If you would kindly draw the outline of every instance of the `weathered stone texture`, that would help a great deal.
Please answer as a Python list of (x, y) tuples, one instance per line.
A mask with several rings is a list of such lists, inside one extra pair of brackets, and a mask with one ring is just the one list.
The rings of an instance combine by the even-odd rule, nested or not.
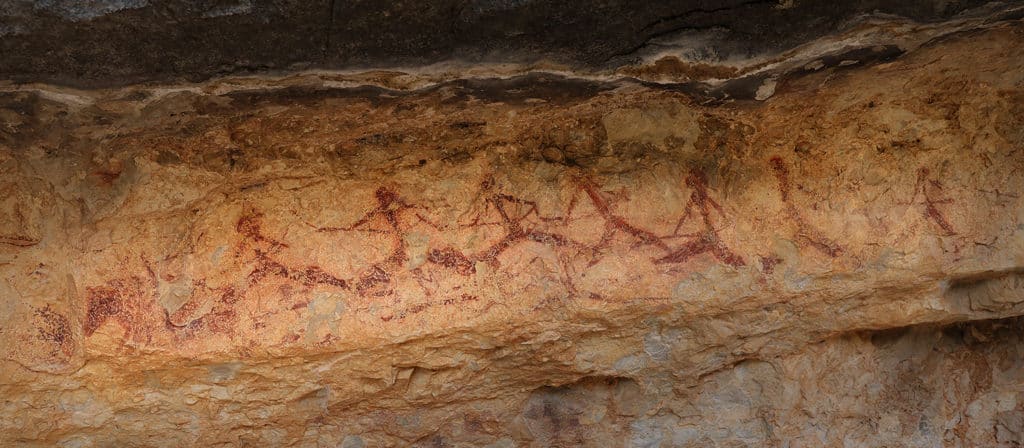
[(708, 103), (657, 86), (542, 76), (508, 80), (466, 80), (412, 91), (335, 87), (351, 80), (315, 76), (87, 91), (25, 86), (0, 93), (0, 397), (0, 444), (7, 446), (790, 446), (1018, 446), (1024, 439), (1024, 378), (1021, 367), (1024, 262), (1024, 25), (1013, 22), (946, 37), (888, 63), (828, 68), (779, 81), (767, 102)]
[(774, 55), (840, 29), (851, 28), (865, 16), (896, 17), (928, 23), (946, 20), (989, 8), (1021, 7), (1022, 0), (928, 0), (823, 2), (815, 0), (589, 0), (582, 3), (560, 0), (160, 0), (0, 0), (0, 79), (27, 82), (44, 81), (76, 86), (121, 85), (142, 81), (197, 80), (234, 73), (315, 68), (360, 70), (369, 67), (419, 66), (453, 61), (560, 65), (580, 69), (614, 68), (646, 56), (649, 50), (688, 41), (686, 59), (716, 62)]

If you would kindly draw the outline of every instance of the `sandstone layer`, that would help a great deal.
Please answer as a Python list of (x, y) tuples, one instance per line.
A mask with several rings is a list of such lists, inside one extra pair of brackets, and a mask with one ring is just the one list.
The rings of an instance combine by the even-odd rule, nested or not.
[(82, 91), (41, 85), (12, 86), (0, 93), (0, 397), (0, 446), (565, 446), (951, 446), (1020, 446), (1024, 437), (1024, 201), (1024, 23), (1008, 20), (930, 40), (906, 54), (866, 64), (834, 63), (753, 87), (762, 101), (737, 101), (635, 80), (608, 81), (539, 74), (511, 78), (461, 79), (407, 89), (385, 85), (396, 74), (367, 74), (353, 87), (319, 75), (237, 80)]

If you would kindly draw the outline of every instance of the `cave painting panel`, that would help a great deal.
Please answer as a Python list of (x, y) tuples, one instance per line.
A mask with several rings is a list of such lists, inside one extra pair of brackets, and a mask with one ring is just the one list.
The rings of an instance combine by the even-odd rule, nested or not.
[[(692, 168), (681, 181), (690, 193), (680, 216), (666, 219), (660, 227), (673, 226), (671, 232), (638, 224), (619, 212), (618, 202), (629, 198), (610, 196), (593, 177), (578, 173), (568, 176), (571, 194), (561, 213), (551, 214), (534, 200), (504, 191), (491, 176), (480, 182), (478, 211), (461, 222), (438, 224), (430, 209), (407, 200), (393, 187), (379, 186), (371, 203), (353, 223), (306, 223), (318, 233), (364, 238), (372, 235), (389, 246), (379, 258), (345, 272), (299, 262), (286, 255), (290, 243), (264, 230), (264, 213), (251, 205), (245, 206), (233, 228), (237, 242), (232, 253), (239, 281), (224, 286), (209, 287), (206, 278), (190, 279), (190, 296), (173, 310), (157, 305), (158, 276), (144, 259), (145, 273), (112, 279), (104, 284), (87, 288), (87, 311), (83, 333), (89, 336), (111, 321), (123, 327), (126, 341), (148, 344), (158, 332), (179, 340), (201, 334), (219, 334), (233, 339), (243, 323), (257, 331), (282, 311), (305, 312), (313, 289), (334, 291), (353, 297), (356, 311), (373, 312), (382, 322), (398, 322), (436, 307), (473, 305), (486, 310), (496, 302), (479, 296), (472, 283), (481, 266), (487, 266), (488, 275), (520, 276), (516, 269), (503, 269), (503, 263), (512, 251), (539, 250), (557, 260), (559, 272), (552, 274), (570, 297), (601, 297), (593, 292), (580, 293), (573, 279), (607, 257), (621, 256), (624, 250), (654, 265), (686, 265), (698, 257), (733, 269), (747, 267), (747, 259), (720, 235), (723, 226), (732, 225), (731, 216), (715, 197), (704, 173)], [(843, 249), (808, 223), (792, 202), (788, 169), (779, 158), (769, 160), (788, 219), (796, 224), (797, 238), (821, 253), (836, 258)], [(429, 233), (439, 238), (431, 238), (421, 263), (411, 263), (407, 239), (412, 231)], [(446, 243), (449, 235), (474, 231), (489, 236), (480, 247), (470, 249)], [(400, 298), (399, 288), (420, 288), (422, 300), (413, 302)], [(761, 271), (769, 274), (779, 258), (760, 256)], [(926, 188), (924, 195), (929, 210), (939, 203)], [(582, 232), (571, 224), (587, 221)], [(295, 333), (285, 340), (299, 340)], [(267, 294), (280, 296), (268, 301)], [(941, 228), (945, 221), (935, 217)]]

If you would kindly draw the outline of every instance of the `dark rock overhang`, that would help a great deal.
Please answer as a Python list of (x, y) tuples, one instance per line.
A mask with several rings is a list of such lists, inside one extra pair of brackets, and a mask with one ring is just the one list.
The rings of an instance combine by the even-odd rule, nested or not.
[[(688, 61), (705, 61), (711, 64), (781, 52), (850, 27), (866, 17), (891, 16), (920, 23), (952, 20), (994, 6), (983, 0), (866, 0), (838, 2), (810, 0), (650, 1), (624, 0), (571, 1), (559, 0), (269, 0), (196, 1), (192, 0), (0, 0), (0, 79), (22, 82), (38, 81), (78, 86), (105, 86), (147, 81), (200, 80), (224, 74), (311, 69), (358, 69), (419, 66), (447, 61), (518, 63), (550, 62), (570, 69), (603, 70), (631, 65), (666, 47)], [(1013, 10), (1021, 1), (1001, 2), (1003, 10)]]

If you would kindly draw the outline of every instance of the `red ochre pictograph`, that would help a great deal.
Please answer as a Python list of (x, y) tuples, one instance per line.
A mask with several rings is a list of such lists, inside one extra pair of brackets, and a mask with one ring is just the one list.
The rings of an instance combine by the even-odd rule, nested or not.
[(808, 223), (801, 212), (792, 202), (791, 186), (788, 168), (780, 157), (773, 157), (769, 162), (778, 183), (778, 187), (787, 215), (797, 226), (797, 238), (801, 241), (828, 256), (834, 258), (838, 257), (842, 252), (841, 246), (823, 235), (822, 232)]
[[(430, 300), (434, 278), (427, 269), (428, 265), (466, 277), (475, 274), (480, 263), (500, 268), (502, 255), (523, 243), (541, 244), (555, 251), (562, 266), (562, 282), (571, 295), (578, 295), (570, 274), (572, 260), (582, 257), (590, 267), (599, 261), (617, 241), (626, 241), (632, 249), (647, 247), (654, 251), (650, 259), (653, 264), (684, 264), (702, 254), (733, 268), (745, 266), (748, 261), (723, 241), (716, 224), (729, 223), (724, 209), (714, 198), (703, 172), (692, 168), (683, 181), (690, 191), (687, 203), (671, 234), (661, 236), (634, 223), (619, 213), (599, 183), (589, 176), (577, 173), (570, 176), (574, 190), (563, 216), (544, 215), (537, 202), (502, 191), (492, 177), (481, 182), (482, 210), (468, 222), (441, 226), (430, 220), (428, 208), (407, 201), (392, 188), (381, 186), (374, 192), (375, 205), (349, 226), (311, 226), (322, 233), (359, 232), (382, 235), (392, 245), (384, 258), (356, 271), (352, 281), (316, 266), (287, 263), (282, 254), (289, 244), (265, 232), (263, 224), (264, 213), (247, 206), (234, 227), (240, 238), (233, 253), (242, 265), (251, 267), (239, 289), (234, 286), (209, 287), (205, 278), (193, 280), (191, 297), (172, 313), (156, 304), (157, 277), (147, 263), (147, 276), (125, 276), (88, 289), (88, 306), (84, 327), (85, 336), (92, 335), (105, 321), (114, 320), (126, 329), (127, 339), (137, 342), (151, 340), (153, 328), (146, 326), (143, 314), (162, 309), (163, 328), (177, 335), (191, 335), (201, 330), (232, 335), (238, 321), (236, 305), (254, 288), (273, 278), (285, 281), (278, 287), (306, 291), (316, 286), (354, 291), (359, 297), (372, 298), (395, 297), (396, 275), (405, 272), (417, 281), (428, 301), (403, 308), (382, 317), (383, 321), (400, 320), (438, 305), (451, 306), (481, 301), (478, 296), (457, 291), (461, 286), (452, 287), (441, 300)], [(440, 233), (487, 226), (501, 229), (496, 239), (484, 248), (471, 252), (449, 246), (428, 248), (425, 265), (409, 269), (406, 238), (412, 227), (423, 224)], [(837, 257), (842, 249), (809, 225), (791, 201), (789, 173), (780, 157), (769, 160), (789, 219), (796, 223), (800, 240), (828, 256)], [(919, 189), (925, 197), (926, 215), (948, 232), (951, 227), (934, 205), (949, 201), (933, 199), (932, 192), (942, 188), (936, 181), (926, 181), (927, 170), (921, 170), (919, 182), (927, 184)], [(560, 230), (579, 219), (601, 219), (599, 238), (593, 243), (583, 243)], [(770, 273), (780, 260), (773, 257), (760, 257), (763, 272)], [(286, 309), (301, 310), (308, 306), (308, 300), (290, 304)], [(584, 215), (580, 210), (581, 201), (587, 201), (593, 210)], [(697, 229), (689, 233), (680, 233), (685, 229)]]

